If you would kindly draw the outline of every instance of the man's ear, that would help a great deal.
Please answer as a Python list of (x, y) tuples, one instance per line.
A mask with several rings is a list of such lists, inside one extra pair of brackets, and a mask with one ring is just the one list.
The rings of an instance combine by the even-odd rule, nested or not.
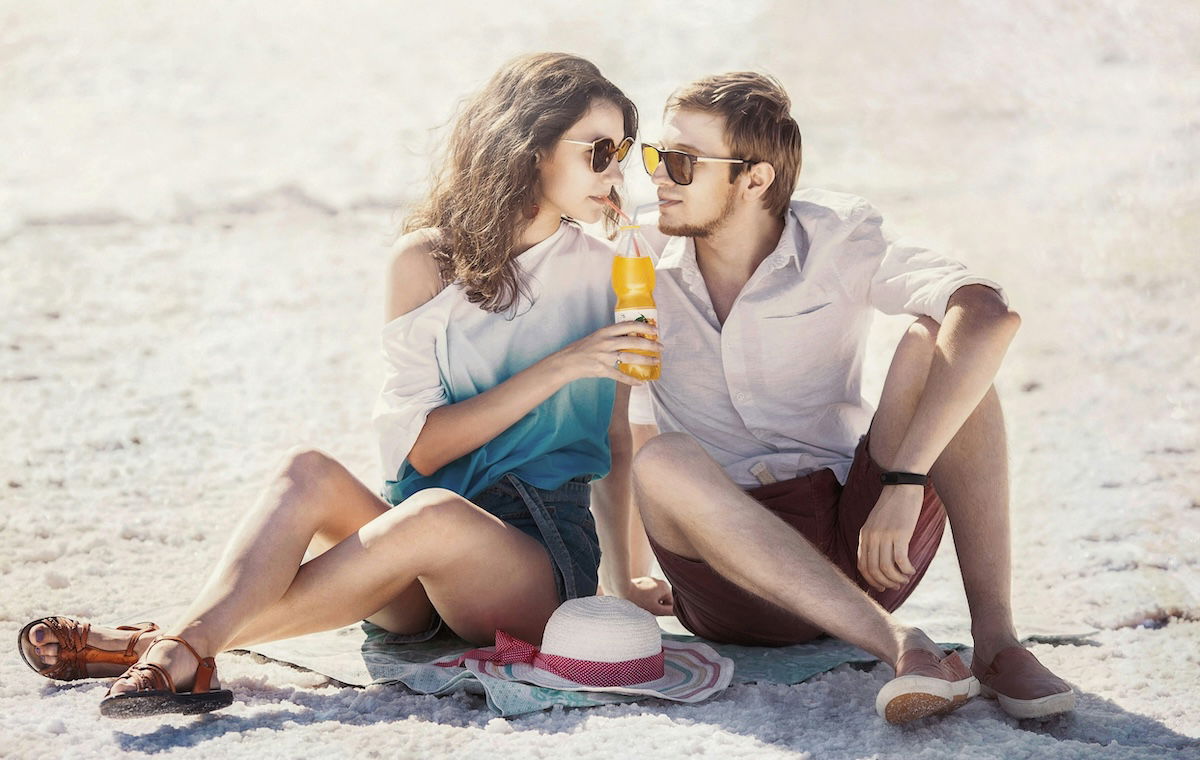
[(762, 161), (753, 164), (747, 172), (748, 180), (745, 192), (750, 199), (760, 199), (772, 185), (776, 175), (774, 167), (768, 162)]

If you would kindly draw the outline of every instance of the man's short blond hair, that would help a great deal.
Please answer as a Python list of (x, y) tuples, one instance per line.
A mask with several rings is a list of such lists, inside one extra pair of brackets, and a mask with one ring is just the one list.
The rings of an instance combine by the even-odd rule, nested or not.
[[(780, 83), (773, 77), (755, 72), (730, 72), (703, 78), (682, 87), (670, 96), (664, 111), (684, 109), (722, 116), (725, 121), (725, 136), (734, 157), (772, 164), (776, 177), (763, 198), (764, 207), (775, 216), (783, 216), (796, 186), (802, 162), (801, 134), (797, 123), (790, 113), (790, 99)], [(730, 182), (746, 168), (745, 164), (731, 166)]]

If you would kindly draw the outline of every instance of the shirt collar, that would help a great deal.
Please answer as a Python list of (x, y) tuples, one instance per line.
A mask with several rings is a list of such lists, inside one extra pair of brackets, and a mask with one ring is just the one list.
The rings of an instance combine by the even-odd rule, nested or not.
[(785, 214), (785, 226), (776, 247), (763, 262), (772, 270), (781, 268), (790, 263), (795, 267), (797, 274), (801, 273), (808, 250), (808, 237), (795, 212), (789, 204)]
[[(769, 272), (791, 263), (795, 268), (797, 273), (801, 273), (808, 252), (809, 238), (794, 209), (789, 205), (785, 215), (785, 225), (777, 245), (760, 266), (768, 267)], [(700, 277), (696, 259), (694, 239), (685, 237), (670, 237), (662, 252), (657, 268), (661, 270), (677, 269), (681, 271), (685, 279), (690, 282)]]

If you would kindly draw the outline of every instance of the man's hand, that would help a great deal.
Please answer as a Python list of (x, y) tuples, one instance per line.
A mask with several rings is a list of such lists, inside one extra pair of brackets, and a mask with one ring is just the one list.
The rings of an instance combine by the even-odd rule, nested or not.
[(673, 597), (670, 585), (665, 581), (648, 576), (631, 579), (627, 587), (617, 592), (602, 587), (597, 593), (603, 595), (610, 594), (624, 598), (655, 615), (673, 615)]
[(857, 567), (867, 583), (879, 591), (898, 588), (908, 581), (915, 571), (908, 558), (908, 546), (914, 532), (923, 503), (924, 488), (916, 485), (893, 485), (884, 487), (880, 497), (860, 532), (858, 547)]

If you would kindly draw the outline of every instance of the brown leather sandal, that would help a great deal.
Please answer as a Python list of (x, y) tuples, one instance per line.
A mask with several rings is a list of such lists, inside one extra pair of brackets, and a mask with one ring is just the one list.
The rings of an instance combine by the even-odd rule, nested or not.
[[(87, 664), (98, 663), (128, 666), (139, 660), (134, 648), (143, 635), (159, 629), (155, 623), (146, 622), (131, 626), (119, 626), (117, 630), (132, 631), (124, 651), (100, 649), (87, 644), (91, 625), (60, 616), (42, 618), (26, 624), (18, 634), (18, 648), (23, 660), (34, 672), (51, 679), (66, 681), (78, 680), (91, 677), (87, 671)], [(46, 625), (55, 637), (59, 648), (58, 661), (53, 665), (39, 667), (35, 663), (40, 656), (36, 651), (36, 646), (29, 640), (29, 632), (40, 623)]]
[(174, 641), (183, 644), (198, 661), (193, 687), (190, 692), (179, 692), (166, 669), (156, 664), (138, 661), (117, 680), (130, 679), (136, 690), (113, 695), (111, 688), (99, 705), (102, 716), (117, 718), (133, 718), (168, 713), (195, 714), (208, 712), (231, 705), (233, 700), (232, 691), (209, 688), (215, 672), (215, 661), (213, 657), (201, 658), (194, 648), (182, 638), (171, 636), (158, 636), (151, 643), (150, 648), (163, 641)]

